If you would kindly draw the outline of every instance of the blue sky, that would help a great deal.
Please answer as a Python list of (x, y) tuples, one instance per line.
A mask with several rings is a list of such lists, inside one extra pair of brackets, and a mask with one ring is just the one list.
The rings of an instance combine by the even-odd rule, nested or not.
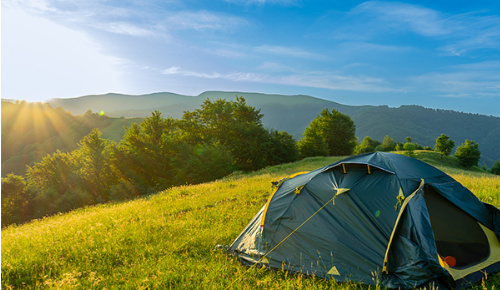
[(429, 107), (500, 116), (500, 5), (498, 1), (332, 1), (260, 0), (181, 1), (117, 0), (2, 0), (2, 98), (36, 101), (112, 92), (128, 94), (143, 94), (155, 92), (169, 92), (192, 95), (211, 90), (255, 92), (285, 94), (305, 94), (349, 105), (387, 105), (392, 107), (413, 104)]

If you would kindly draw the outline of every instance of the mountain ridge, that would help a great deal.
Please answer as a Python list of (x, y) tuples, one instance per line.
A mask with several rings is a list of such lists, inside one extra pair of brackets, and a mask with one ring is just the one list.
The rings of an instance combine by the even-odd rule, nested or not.
[(455, 141), (456, 147), (460, 146), (466, 139), (473, 140), (480, 144), (482, 155), (481, 163), (486, 162), (488, 166), (492, 166), (494, 162), (500, 158), (500, 123), (499, 117), (428, 108), (416, 105), (404, 105), (397, 107), (364, 105), (360, 106), (345, 105), (337, 102), (306, 95), (286, 95), (231, 91), (205, 91), (196, 96), (183, 95), (169, 92), (158, 92), (140, 95), (132, 95), (113, 93), (98, 95), (90, 95), (67, 99), (53, 99), (46, 101), (54, 108), (61, 107), (75, 115), (81, 115), (90, 110), (97, 112), (103, 111), (107, 115), (111, 117), (147, 117), (155, 110), (161, 111), (164, 117), (181, 118), (184, 111), (192, 111), (199, 108), (206, 99), (214, 100), (218, 99), (235, 100), (237, 95), (244, 97), (249, 105), (259, 108), (264, 115), (262, 119), (264, 126), (271, 127), (280, 131), (284, 130), (291, 134), (298, 140), (308, 125), (324, 108), (335, 109), (344, 114), (351, 116), (357, 126), (356, 135), (360, 143), (366, 135), (381, 141), (387, 135), (399, 142), (403, 142), (407, 136), (411, 136), (413, 141), (425, 146), (434, 146), (436, 138), (442, 134), (449, 135), (451, 139)]

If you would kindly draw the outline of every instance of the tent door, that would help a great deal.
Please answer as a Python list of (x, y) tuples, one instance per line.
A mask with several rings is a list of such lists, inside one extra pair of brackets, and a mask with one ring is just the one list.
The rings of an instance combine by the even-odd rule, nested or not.
[(484, 261), (488, 258), (490, 251), (489, 242), (483, 230), (477, 221), (465, 212), (456, 206), (429, 187), (424, 187), (424, 198), (428, 209), (429, 215), (435, 238), (438, 253), (442, 259), (448, 261), (448, 266), (455, 268), (466, 268)]

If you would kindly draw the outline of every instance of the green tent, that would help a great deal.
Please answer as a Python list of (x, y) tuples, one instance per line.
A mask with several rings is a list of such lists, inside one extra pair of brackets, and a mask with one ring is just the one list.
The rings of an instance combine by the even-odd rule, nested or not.
[(267, 203), (256, 215), (230, 247), (230, 251), (248, 266), (253, 264), (331, 279), (375, 285), (380, 284), (389, 288), (412, 289), (418, 287), (435, 285), (441, 289), (460, 289), (465, 288), (485, 277), (489, 273), (500, 270), (500, 211), (493, 206), (483, 203), (466, 188), (443, 172), (419, 160), (396, 154), (376, 152), (350, 157), (310, 172), (302, 172), (280, 181)]

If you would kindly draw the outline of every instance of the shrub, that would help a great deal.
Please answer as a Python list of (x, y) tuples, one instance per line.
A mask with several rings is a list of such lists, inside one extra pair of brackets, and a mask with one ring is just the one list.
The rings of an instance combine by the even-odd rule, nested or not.
[(464, 144), (458, 147), (456, 153), (455, 151), (455, 156), (459, 161), (460, 165), (467, 167), (477, 166), (481, 155), (481, 153), (479, 149), (478, 150), (479, 144), (474, 141), (475, 140), (470, 141), (466, 139)]

